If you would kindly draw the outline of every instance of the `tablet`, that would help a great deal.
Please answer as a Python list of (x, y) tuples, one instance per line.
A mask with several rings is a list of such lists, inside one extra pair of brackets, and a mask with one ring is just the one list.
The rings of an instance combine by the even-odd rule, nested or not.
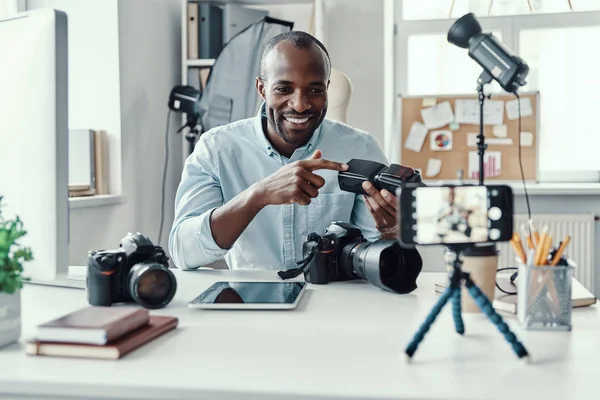
[(307, 284), (304, 282), (240, 282), (229, 281), (225, 282), (217, 282), (187, 304), (191, 308), (214, 309), (260, 309), (264, 310), (273, 309), (292, 309), (296, 308), (306, 289)]

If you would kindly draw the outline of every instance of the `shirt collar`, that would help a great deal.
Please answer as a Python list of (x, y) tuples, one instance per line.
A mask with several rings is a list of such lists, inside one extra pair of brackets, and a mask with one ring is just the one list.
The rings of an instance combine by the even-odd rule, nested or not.
[[(263, 101), (255, 118), (254, 125), (254, 130), (258, 140), (259, 144), (264, 148), (266, 153), (270, 155), (276, 152), (276, 150), (272, 148), (271, 144), (268, 140), (263, 130), (263, 125), (262, 120), (267, 118), (266, 111), (266, 103)], [(296, 152), (301, 151), (312, 153), (316, 149), (315, 145), (316, 146), (320, 137), (323, 123), (321, 123), (317, 128), (313, 134), (311, 138), (307, 144), (297, 149)]]

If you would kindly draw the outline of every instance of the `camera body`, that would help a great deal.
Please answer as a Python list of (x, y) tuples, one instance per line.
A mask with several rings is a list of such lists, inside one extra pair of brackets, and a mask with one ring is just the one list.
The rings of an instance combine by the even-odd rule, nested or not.
[(139, 233), (129, 234), (121, 240), (120, 249), (98, 250), (89, 251), (88, 260), (87, 291), (89, 304), (96, 306), (110, 306), (116, 303), (125, 303), (134, 301), (147, 308), (162, 308), (173, 299), (177, 286), (175, 278), (169, 269), (168, 258), (161, 246), (156, 246), (145, 236)]
[(416, 288), (416, 280), (422, 268), (422, 259), (417, 249), (401, 248), (396, 240), (384, 240), (368, 241), (363, 235), (360, 229), (352, 224), (340, 222), (332, 222), (322, 235), (315, 233), (309, 234), (303, 246), (303, 253), (305, 258), (297, 263), (302, 265), (305, 281), (314, 284), (325, 284), (338, 281), (365, 280), (384, 290), (396, 293), (409, 293)]
[(413, 187), (424, 186), (420, 173), (416, 170), (407, 166), (395, 164), (391, 164), (389, 167), (381, 163), (367, 160), (357, 159), (352, 159), (347, 163), (349, 167), (347, 171), (342, 171), (338, 173), (338, 182), (340, 189), (349, 192), (365, 195), (367, 194), (362, 187), (363, 182), (369, 181), (379, 190), (385, 189), (391, 193), (395, 194), (398, 187)]
[[(345, 268), (348, 260), (342, 260), (342, 250), (349, 245), (358, 244), (367, 241), (362, 234), (361, 230), (353, 225), (341, 222), (332, 222), (323, 235), (312, 233), (308, 235), (308, 239), (303, 245), (303, 253), (306, 258), (312, 250), (314, 252), (304, 273), (306, 282), (317, 284), (326, 284), (330, 282), (354, 280), (360, 279), (353, 270)], [(350, 256), (350, 254), (345, 254), (345, 256)]]

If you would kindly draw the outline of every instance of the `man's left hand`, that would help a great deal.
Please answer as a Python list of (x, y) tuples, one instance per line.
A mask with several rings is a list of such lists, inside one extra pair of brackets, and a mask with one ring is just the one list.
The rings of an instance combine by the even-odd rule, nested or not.
[(397, 197), (385, 189), (380, 191), (373, 185), (367, 181), (362, 184), (363, 189), (369, 195), (364, 197), (365, 202), (375, 221), (376, 227), (381, 234), (381, 239), (396, 239), (398, 235), (397, 212)]

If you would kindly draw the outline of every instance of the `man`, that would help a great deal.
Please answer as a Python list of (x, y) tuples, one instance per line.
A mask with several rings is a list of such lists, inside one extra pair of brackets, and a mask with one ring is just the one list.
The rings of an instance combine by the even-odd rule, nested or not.
[(388, 163), (376, 140), (367, 133), (325, 118), (327, 110), (327, 94), (331, 65), (327, 51), (318, 40), (304, 32), (292, 31), (274, 37), (266, 46), (261, 59), (260, 75), (256, 80), (256, 89), (264, 102), (257, 116), (212, 129), (202, 135), (192, 155), (187, 159), (175, 200), (175, 218), (169, 240), (169, 250), (176, 266), (183, 269), (194, 269), (224, 257), (230, 269), (265, 269), (282, 270), (296, 267), (295, 262), (303, 258), (302, 249), (307, 235), (312, 232), (322, 234), (332, 221), (349, 222), (359, 227), (366, 238), (372, 241), (381, 238), (395, 239), (397, 233), (395, 196), (387, 191), (378, 191), (370, 184), (363, 185), (370, 197), (359, 196), (339, 190), (337, 173), (348, 168), (344, 163), (354, 158)]

